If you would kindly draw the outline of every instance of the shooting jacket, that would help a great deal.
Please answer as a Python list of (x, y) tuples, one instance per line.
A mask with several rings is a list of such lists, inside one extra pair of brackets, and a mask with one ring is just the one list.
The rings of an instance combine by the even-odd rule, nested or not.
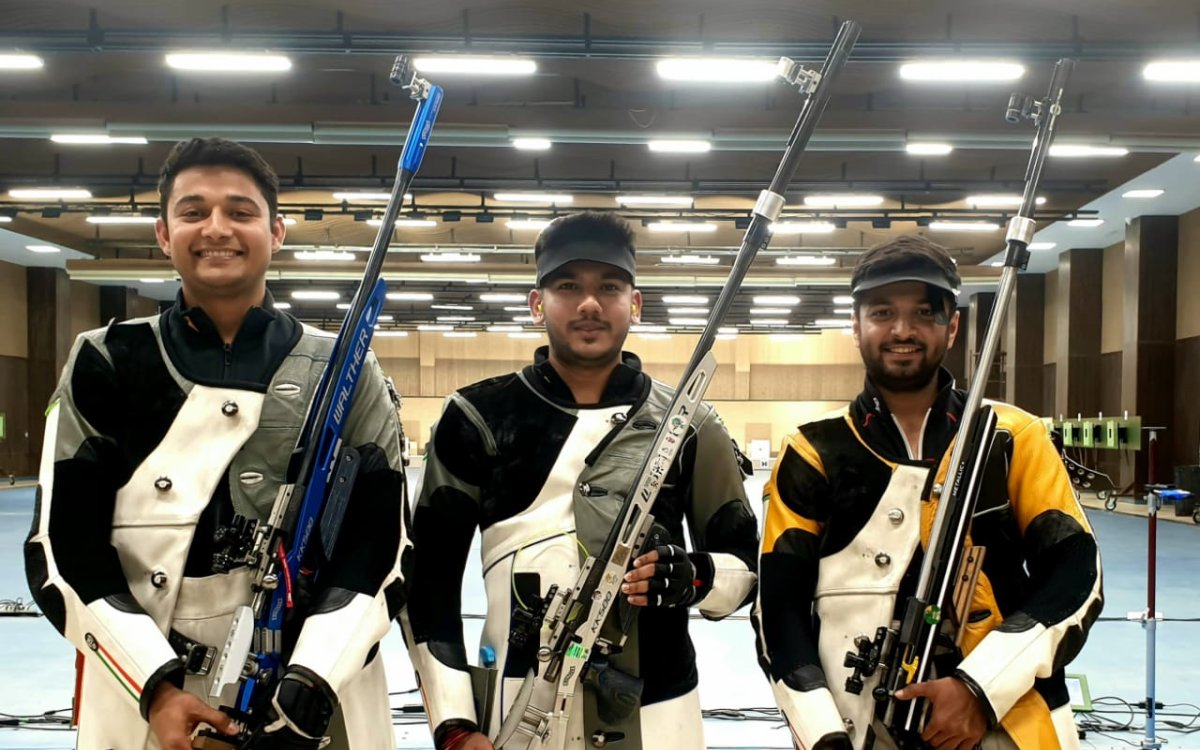
[[(911, 447), (870, 380), (852, 405), (804, 425), (785, 441), (764, 494), (765, 522), (760, 563), (760, 593), (755, 609), (761, 663), (800, 747), (811, 747), (822, 737), (848, 730), (855, 748), (872, 748), (876, 704), (870, 693), (880, 680), (880, 672), (866, 679), (861, 696), (844, 690), (852, 670), (842, 664), (857, 635), (873, 636), (878, 627), (892, 625), (915, 586), (923, 551), (928, 543), (937, 503), (928, 499), (933, 482), (942, 483), (965, 399), (946, 370), (940, 371), (938, 396), (928, 414), (920, 444)], [(999, 422), (972, 522), (970, 543), (986, 548), (982, 571), (970, 602), (960, 655), (954, 652), (934, 663), (937, 676), (958, 675), (977, 694), (994, 724), (1024, 750), (1079, 747), (1064, 680), (1064, 668), (1080, 650), (1103, 605), (1097, 543), (1042, 421), (1008, 404), (992, 402)]]
[[(223, 646), (235, 608), (250, 603), (250, 568), (243, 566), (223, 575), (212, 573), (213, 532), (236, 513), (262, 521), (269, 515), (315, 389), (332, 348), (333, 337), (274, 309), (269, 294), (263, 306), (250, 309), (233, 343), (226, 346), (203, 310), (177, 304), (159, 316), (132, 320), (78, 336), (48, 410), (34, 523), (25, 547), (26, 573), (33, 595), (50, 622), (84, 655), (78, 748), (158, 748), (146, 722), (152, 695), (164, 679), (205, 698), (214, 706), (235, 704), (236, 684), (218, 699), (208, 699), (209, 676), (189, 674), (166, 636), (171, 629), (202, 645)], [(375, 648), (402, 603), (399, 556), (406, 545), (398, 419), (378, 364), (369, 354), (344, 433), (348, 446), (378, 445), (375, 464), (363, 466), (333, 559), (322, 572), (309, 616), (286, 635), (285, 659), (318, 673), (338, 695), (340, 706), (331, 729), (336, 746), (373, 750), (393, 741), (385, 681)]]
[[(529, 606), (552, 586), (573, 587), (586, 551), (600, 552), (672, 396), (672, 389), (642, 373), (638, 357), (625, 352), (598, 405), (579, 405), (549, 362), (543, 346), (532, 364), (519, 372), (483, 381), (450, 395), (430, 441), (413, 524), (414, 555), (409, 602), (410, 649), (436, 740), (457, 725), (496, 733), (529, 669), (536, 668), (537, 637), (523, 650), (509, 649), (508, 639), (513, 608)], [(674, 544), (690, 549), (700, 583), (695, 605), (706, 618), (720, 619), (749, 602), (755, 586), (756, 528), (730, 438), (714, 411), (706, 404), (699, 409), (652, 512)], [(581, 749), (596, 730), (624, 733), (619, 749), (703, 747), (695, 655), (688, 633), (688, 609), (680, 608), (641, 608), (624, 652), (612, 660), (617, 668), (644, 681), (640, 712), (623, 721), (601, 719), (606, 707), (591, 686), (583, 684), (571, 715), (575, 727), (565, 747)], [(467, 669), (460, 596), (464, 568), (475, 530), (479, 528), (487, 612), (480, 645), (493, 651), (499, 673), (489, 716), (477, 716)], [(640, 741), (641, 727), (656, 726), (654, 743)]]

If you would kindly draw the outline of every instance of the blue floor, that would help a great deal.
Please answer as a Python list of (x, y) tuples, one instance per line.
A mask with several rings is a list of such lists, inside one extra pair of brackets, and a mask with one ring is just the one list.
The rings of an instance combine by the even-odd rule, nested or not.
[[(42, 618), (0, 617), (0, 715), (37, 713), (69, 706), (73, 684), (73, 650)], [(772, 696), (755, 662), (753, 634), (742, 616), (719, 623), (693, 621), (692, 634), (698, 652), (702, 702), (705, 709), (773, 706)], [(1084, 650), (1068, 671), (1086, 674), (1093, 698), (1113, 696), (1133, 703), (1145, 695), (1145, 639), (1139, 623), (1106, 619), (1096, 624)], [(1104, 556), (1106, 601), (1103, 618), (1124, 618), (1127, 612), (1145, 609), (1146, 520), (1098, 511), (1089, 511)], [(1161, 523), (1158, 532), (1159, 568), (1157, 609), (1167, 618), (1199, 618), (1200, 526)], [(1168, 704), (1200, 702), (1196, 651), (1200, 622), (1165, 622), (1158, 628), (1158, 700)], [(0, 489), (0, 600), (28, 598), (20, 549), (32, 516), (33, 489)], [(706, 721), (707, 743), (713, 748), (792, 748), (789, 736), (776, 722)], [(0, 729), (0, 748), (68, 748), (74, 745), (71, 732)], [(382, 648), (392, 691), (408, 691), (416, 686), (400, 638), (394, 631)], [(477, 554), (468, 566), (463, 603), (468, 614), (482, 614), (484, 601)], [(431, 748), (429, 733), (424, 724), (397, 726), (398, 748)], [(1090, 748), (1136, 747), (1141, 735), (1128, 732), (1104, 736), (1089, 733), (1084, 745)], [(1160, 732), (1172, 748), (1200, 748), (1200, 736)], [(766, 475), (761, 472), (747, 482), (749, 497), (758, 498)], [(473, 618), (466, 621), (467, 643), (477, 638), (482, 622)], [(415, 702), (412, 693), (393, 696), (394, 706)], [(1111, 714), (1109, 718), (1124, 722), (1127, 715)]]

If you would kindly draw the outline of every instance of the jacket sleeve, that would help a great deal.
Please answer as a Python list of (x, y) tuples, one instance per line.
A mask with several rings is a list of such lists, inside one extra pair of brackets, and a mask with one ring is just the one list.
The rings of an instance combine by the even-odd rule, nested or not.
[(769, 481), (764, 488), (764, 527), (759, 568), (759, 592), (752, 618), (756, 628), (760, 663), (770, 683), (778, 705), (800, 747), (814, 747), (820, 740), (844, 735), (845, 730), (821, 665), (814, 623), (813, 602), (818, 576), (820, 539), (828, 513), (830, 490), (819, 455), (801, 433), (786, 439)]
[(710, 411), (696, 430), (687, 508), (694, 552), (689, 555), (697, 570), (697, 578), (701, 583), (695, 605), (707, 619), (721, 619), (753, 600), (757, 582), (757, 523), (748, 501), (733, 443), (714, 409)]
[(33, 524), (24, 548), (27, 580), (33, 597), (49, 621), (83, 654), (99, 679), (114, 679), (146, 718), (155, 689), (165, 680), (182, 687), (183, 666), (161, 631), (132, 595), (111, 538), (117, 490), (128, 480), (128, 470), (121, 452), (121, 426), (110, 404), (120, 403), (114, 366), (96, 343), (96, 334), (78, 337), (48, 409)]
[(985, 698), (994, 720), (1002, 719), (1022, 695), (1032, 689), (1035, 678), (1047, 678), (1070, 662), (1082, 649), (1088, 631), (1103, 607), (1101, 565), (1095, 537), (1074, 493), (1062, 463), (1041, 421), (1032, 418), (1014, 433), (1008, 481), (1009, 495), (1020, 533), (1032, 590), (1019, 610), (1006, 616), (1004, 622), (986, 635), (961, 663), (957, 674), (971, 684)]
[(404, 584), (400, 564), (409, 546), (406, 529), (406, 487), (399, 440), (400, 431), (397, 411), (375, 355), (369, 353), (343, 433), (344, 444), (358, 449), (361, 465), (332, 555), (321, 571), (321, 584), (288, 663), (305, 667), (323, 679), (335, 694), (361, 670), (404, 603)]
[(462, 628), (462, 580), (472, 538), (479, 524), (481, 487), (485, 486), (494, 449), (491, 434), (474, 408), (458, 393), (448, 398), (439, 421), (435, 424), (425, 457), (422, 485), (414, 511), (412, 531), (414, 547), (408, 606), (402, 621), (436, 746), (451, 728), (479, 729)]

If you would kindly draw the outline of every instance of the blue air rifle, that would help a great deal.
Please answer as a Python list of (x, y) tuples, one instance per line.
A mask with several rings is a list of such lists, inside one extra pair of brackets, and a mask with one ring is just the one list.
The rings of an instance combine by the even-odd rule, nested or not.
[[(650, 536), (655, 501), (714, 372), (716, 363), (711, 351), (715, 335), (757, 253), (769, 245), (771, 224), (780, 217), (786, 192), (810, 138), (830, 98), (834, 82), (848, 58), (861, 30), (856, 22), (843, 23), (820, 72), (807, 70), (787, 57), (780, 60), (778, 74), (806, 96), (780, 164), (768, 188), (760, 194), (738, 254), (665, 415), (601, 553), (585, 560), (575, 585), (565, 590), (553, 585), (537, 608), (533, 638), (542, 627), (551, 632), (548, 644), (537, 651), (540, 669), (530, 670), (494, 741), (497, 750), (524, 750), (535, 747), (544, 750), (564, 747), (573, 700), (582, 680), (622, 644), (609, 642), (598, 635), (620, 597), (620, 584), (628, 568)], [(616, 737), (598, 736), (589, 739), (598, 748)], [(621, 616), (622, 634), (632, 625), (632, 616)], [(637, 702), (637, 696), (620, 695), (624, 702)]]
[[(241, 519), (238, 527), (245, 544), (217, 555), (213, 568), (224, 571), (244, 564), (254, 568), (251, 605), (239, 608), (217, 658), (209, 696), (218, 698), (225, 687), (240, 680), (236, 712), (252, 715), (261, 694), (272, 686), (282, 672), (282, 630), (286, 611), (293, 607), (293, 592), (315, 578), (321, 563), (331, 558), (358, 469), (359, 453), (342, 442), (342, 434), (387, 289), (381, 273), (402, 201), (419, 169), (443, 98), (443, 90), (416, 75), (407, 57), (398, 56), (391, 71), (391, 82), (408, 90), (418, 106), (405, 141), (392, 191), (360, 284), (344, 320), (319, 383), (290, 462), (287, 482), (279, 489), (271, 513), (264, 524)], [(313, 548), (313, 533), (319, 529), (320, 548)]]
[(900, 750), (925, 748), (921, 738), (927, 707), (924, 700), (896, 701), (893, 695), (906, 686), (931, 679), (934, 657), (946, 641), (938, 636), (950, 635), (957, 646), (962, 622), (981, 567), (984, 549), (965, 547), (981, 486), (982, 476), (993, 441), (997, 420), (991, 407), (982, 404), (984, 389), (999, 345), (1002, 327), (1019, 271), (1025, 270), (1029, 257), (1028, 246), (1036, 230), (1035, 202), (1045, 160), (1055, 135), (1063, 92), (1075, 60), (1063, 59), (1056, 63), (1047, 95), (1041, 101), (1018, 93), (1011, 96), (1005, 117), (1012, 124), (1029, 118), (1037, 128), (1025, 177), (1025, 185), (1019, 212), (1010, 220), (1006, 237), (1006, 256), (996, 299), (973, 378), (969, 388), (943, 486), (935, 484), (932, 491), (939, 503), (914, 594), (907, 599), (898, 628), (878, 627), (873, 638), (864, 634), (855, 639), (856, 651), (847, 652), (844, 665), (855, 670), (846, 681), (846, 692), (861, 694), (865, 679), (883, 671), (871, 694), (884, 705), (882, 724)]

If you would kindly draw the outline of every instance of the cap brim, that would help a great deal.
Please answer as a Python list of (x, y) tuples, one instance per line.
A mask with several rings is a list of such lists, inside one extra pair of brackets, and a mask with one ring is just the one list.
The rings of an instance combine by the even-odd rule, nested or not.
[(543, 267), (537, 268), (537, 281), (539, 285), (548, 277), (570, 263), (578, 261), (585, 261), (606, 264), (626, 273), (632, 282), (636, 277), (633, 256), (626, 252), (613, 252), (611, 246), (588, 242), (568, 244), (546, 252), (543, 258)]
[(960, 290), (953, 287), (943, 274), (934, 269), (898, 269), (893, 272), (886, 272), (879, 275), (861, 280), (851, 291), (852, 296), (857, 296), (861, 293), (889, 285), (902, 282), (921, 282), (946, 291), (957, 297)]

